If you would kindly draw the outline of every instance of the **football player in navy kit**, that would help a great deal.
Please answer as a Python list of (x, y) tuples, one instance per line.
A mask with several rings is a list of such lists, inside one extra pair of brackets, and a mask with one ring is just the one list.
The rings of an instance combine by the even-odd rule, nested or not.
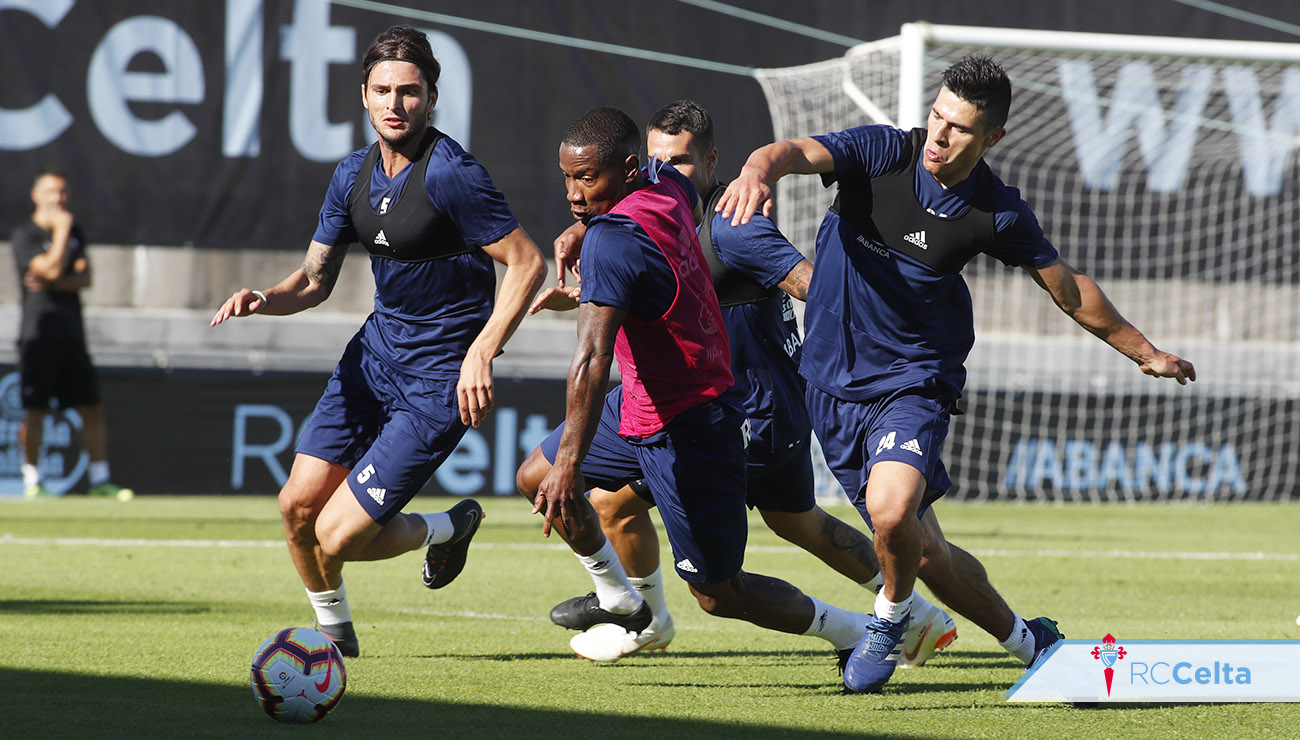
[(1193, 364), (1155, 347), (1115, 309), (1094, 281), (1061, 259), (1016, 189), (1003, 185), (981, 157), (1004, 136), (1012, 85), (1000, 66), (987, 57), (972, 54), (948, 67), (925, 128), (907, 132), (887, 126), (872, 126), (767, 145), (752, 153), (716, 208), (735, 225), (771, 208), (771, 185), (786, 174), (821, 174), (826, 183), (838, 182), (839, 192), (817, 235), (818, 260), (809, 291), (800, 372), (808, 383), (807, 404), (829, 465), (875, 533), (875, 548), (885, 580), (865, 635), (846, 665), (845, 684), (850, 691), (877, 692), (891, 677), (910, 616), (913, 586), (920, 567), (939, 599), (999, 639), (1003, 647), (1030, 666), (1062, 636), (1050, 619), (1021, 620), (995, 593), (980, 562), (945, 541), (930, 505), (951, 486), (939, 454), (966, 377), (963, 363), (975, 339), (970, 298), (959, 270), (981, 251), (1027, 271), (1069, 317), (1131, 359), (1148, 375), (1194, 381)]
[[(771, 530), (820, 558), (828, 565), (874, 594), (882, 582), (870, 539), (816, 505), (810, 449), (810, 424), (804, 404), (804, 384), (797, 371), (800, 337), (790, 297), (805, 300), (812, 266), (766, 217), (758, 216), (743, 227), (731, 228), (712, 208), (726, 188), (716, 177), (717, 155), (712, 117), (699, 103), (680, 99), (653, 113), (646, 128), (648, 153), (688, 177), (703, 196), (705, 219), (698, 232), (730, 340), (732, 373), (743, 396), (750, 434), (747, 450), (747, 505), (758, 510)], [(628, 631), (673, 635), (672, 620), (664, 597), (657, 536), (648, 512), (654, 498), (640, 481), (617, 491), (594, 489), (588, 496), (635, 589), (647, 605), (630, 614), (617, 614), (608, 596), (604, 608), (596, 592), (564, 601), (551, 611), (551, 620), (562, 626), (583, 631), (599, 623), (621, 624)], [(918, 666), (956, 638), (954, 621), (942, 610), (918, 598), (917, 613), (904, 648), (905, 663)], [(608, 629), (575, 637), (570, 645), (587, 658), (611, 659), (627, 641)], [(584, 226), (578, 222), (555, 242), (559, 272), (576, 259)], [(558, 288), (545, 291), (531, 310), (539, 310)]]
[[(299, 440), (292, 469), (279, 497), (286, 539), (321, 628), (350, 656), (360, 652), (340, 571), (345, 561), (385, 559), (422, 547), (427, 548), (422, 578), (428, 588), (442, 588), (460, 572), (468, 545), (483, 515), (477, 503), (467, 498), (445, 513), (424, 514), (400, 512), (471, 426), (477, 426), (493, 405), (492, 360), (515, 330), (545, 274), (544, 260), (481, 165), (455, 142), (428, 124), (438, 95), (439, 65), (423, 32), (400, 26), (383, 31), (363, 57), (362, 100), (379, 141), (346, 157), (336, 168), (304, 264), (272, 288), (234, 292), (210, 323), (256, 314), (287, 315), (310, 308), (328, 298), (349, 244), (359, 242), (369, 251), (376, 283), (375, 308), (349, 344)], [(494, 302), (495, 261), (506, 265), (500, 291)]]
[[(714, 616), (742, 619), (764, 628), (822, 638), (838, 650), (851, 649), (862, 633), (867, 617), (822, 602), (784, 581), (742, 570), (747, 529), (745, 508), (746, 421), (741, 394), (732, 390), (731, 352), (718, 301), (695, 231), (700, 201), (692, 181), (661, 161), (640, 167), (640, 131), (625, 113), (607, 106), (589, 111), (567, 129), (558, 152), (571, 214), (587, 224), (580, 295), (551, 292), (568, 307), (578, 306), (578, 343), (568, 377), (565, 421), (532, 452), (517, 472), (517, 488), (545, 518), (544, 531), (557, 530), (592, 577), (602, 602), (626, 614), (642, 606), (584, 494), (590, 484), (614, 490), (642, 478), (659, 505), (678, 576), (687, 582), (700, 607)], [(571, 640), (576, 653), (594, 659), (615, 660), (634, 651), (661, 649), (672, 636), (671, 630), (628, 632), (619, 624), (601, 623), (591, 631), (611, 633), (595, 645), (609, 651), (595, 656)], [(618, 360), (622, 385), (604, 392), (613, 358)]]

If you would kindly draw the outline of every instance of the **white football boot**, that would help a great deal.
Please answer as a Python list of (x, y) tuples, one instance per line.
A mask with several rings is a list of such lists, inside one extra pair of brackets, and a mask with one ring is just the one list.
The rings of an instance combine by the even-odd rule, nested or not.
[(929, 610), (918, 613), (914, 611), (897, 660), (897, 668), (921, 667), (935, 652), (944, 649), (957, 638), (955, 623), (950, 615), (934, 604), (927, 604)]
[(613, 664), (625, 656), (644, 651), (662, 651), (672, 642), (675, 632), (672, 622), (668, 621), (653, 631), (648, 628), (639, 632), (628, 631), (619, 625), (610, 623), (598, 624), (572, 637), (570, 641), (570, 647), (577, 655), (593, 662)]

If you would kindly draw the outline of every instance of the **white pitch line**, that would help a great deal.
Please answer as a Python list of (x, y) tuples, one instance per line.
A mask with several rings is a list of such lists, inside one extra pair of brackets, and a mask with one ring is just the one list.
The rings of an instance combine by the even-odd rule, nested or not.
[(113, 547), (178, 547), (201, 548), (254, 548), (285, 547), (284, 540), (203, 540), (183, 539), (169, 540), (152, 539), (62, 538), (37, 538), (15, 537), (8, 533), (0, 536), (0, 545), (12, 544), (17, 545), (37, 545)]
[[(1292, 562), (1300, 561), (1300, 553), (1151, 551), (1119, 550), (1015, 549), (991, 548), (967, 548), (968, 552), (979, 557), (1109, 558), (1116, 559), (1142, 558), (1149, 559), (1203, 561), (1269, 561)], [(42, 538), (16, 537), (9, 533), (0, 535), (0, 545), (127, 547), (252, 548), (278, 548), (286, 546), (282, 540), (228, 540), (96, 538)], [(568, 546), (561, 543), (479, 543), (474, 548), (483, 550), (568, 551)], [(802, 552), (800, 548), (789, 546), (748, 546), (746, 552), (769, 554), (786, 554)]]
[[(501, 621), (535, 622), (550, 623), (549, 617), (531, 616), (465, 611), (445, 611), (421, 608), (389, 608), (384, 611), (405, 615), (425, 617), (475, 619)], [(674, 623), (677, 627), (695, 631), (718, 632), (730, 630), (732, 626), (718, 619), (706, 618), (698, 621), (690, 616), (684, 618), (674, 615)]]
[(422, 616), (430, 616), (442, 618), (462, 618), (507, 621), (542, 622), (551, 622), (548, 618), (537, 616), (525, 616), (465, 611), (443, 611), (428, 609), (404, 608), (387, 609), (399, 614)]
[(1041, 557), (1090, 557), (1128, 559), (1132, 558), (1207, 561), (1280, 561), (1293, 562), (1300, 561), (1300, 554), (1293, 553), (1243, 552), (1199, 552), (1111, 550), (1097, 551), (1056, 549), (1024, 550), (970, 548), (968, 552), (981, 557), (995, 557), (999, 556), (1016, 557), (1030, 556)]
[[(126, 547), (177, 547), (200, 548), (278, 548), (285, 547), (284, 540), (216, 540), (170, 539), (106, 538), (71, 538), (67, 537), (45, 538), (17, 537), (8, 532), (0, 536), (0, 545)], [(484, 549), (507, 549), (568, 551), (567, 545), (546, 543), (530, 544), (505, 544), (483, 543), (474, 547)]]

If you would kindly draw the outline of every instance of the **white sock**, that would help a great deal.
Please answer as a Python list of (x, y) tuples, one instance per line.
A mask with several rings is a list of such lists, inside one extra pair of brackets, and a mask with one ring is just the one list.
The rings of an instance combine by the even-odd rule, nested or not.
[(867, 615), (853, 612), (827, 604), (809, 595), (808, 598), (813, 604), (814, 614), (810, 627), (802, 634), (818, 637), (830, 642), (837, 651), (854, 647), (860, 642), (866, 629)]
[(874, 611), (877, 618), (896, 624), (900, 623), (907, 617), (911, 610), (913, 594), (908, 595), (898, 602), (891, 601), (885, 595), (884, 588), (876, 596)]
[(438, 513), (422, 513), (416, 514), (424, 519), (427, 529), (426, 537), (421, 547), (426, 548), (434, 544), (438, 544), (448, 541), (454, 534), (454, 525), (449, 514), (445, 512)]
[(652, 615), (652, 622), (646, 629), (656, 633), (663, 625), (672, 623), (671, 617), (666, 602), (661, 569), (657, 569), (647, 577), (636, 577), (628, 576), (628, 581), (633, 590), (638, 594), (649, 604)]
[(882, 574), (878, 572), (870, 581), (858, 585), (860, 585), (870, 591), (874, 594), (879, 592), (883, 586), (883, 579)]
[(333, 590), (321, 592), (315, 592), (307, 591), (308, 598), (315, 612), (317, 622), (321, 625), (333, 625), (352, 621), (344, 584), (341, 581), (339, 586)]
[(92, 487), (108, 481), (110, 477), (110, 470), (108, 460), (102, 460), (100, 461), (93, 461), (89, 464), (88, 471), (89, 482)]
[(601, 608), (615, 614), (629, 614), (640, 608), (643, 600), (632, 588), (620, 561), (610, 541), (606, 539), (603, 546), (590, 556), (575, 555), (591, 575)]
[(41, 477), (39, 469), (33, 464), (23, 463), (21, 468), (22, 472), (22, 478), (24, 486), (31, 486), (38, 485), (41, 481)]
[(1000, 646), (1027, 665), (1031, 662), (1035, 648), (1035, 639), (1020, 616), (1015, 614), (1015, 621), (1010, 636), (1005, 640), (999, 642)]
[[(939, 608), (924, 598), (920, 593), (914, 590), (912, 594), (912, 605), (911, 612), (915, 619), (929, 619), (932, 611)], [(914, 619), (912, 625), (917, 624)]]

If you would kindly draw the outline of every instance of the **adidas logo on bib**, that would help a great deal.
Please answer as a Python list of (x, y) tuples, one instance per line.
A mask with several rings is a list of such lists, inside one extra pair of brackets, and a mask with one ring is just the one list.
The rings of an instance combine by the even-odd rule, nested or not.
[(390, 245), (382, 229), (377, 235), (374, 240), (374, 244), (383, 246), (388, 247)]
[(923, 249), (928, 249), (926, 241), (926, 232), (924, 230), (905, 235), (903, 239), (908, 242)]

